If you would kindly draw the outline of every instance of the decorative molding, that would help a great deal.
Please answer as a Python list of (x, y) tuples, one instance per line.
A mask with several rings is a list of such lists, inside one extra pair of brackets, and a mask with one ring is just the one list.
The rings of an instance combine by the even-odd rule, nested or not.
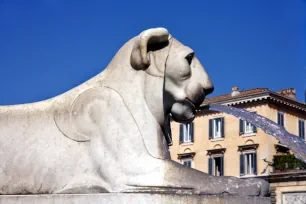
[(251, 132), (253, 133), (247, 133), (241, 134), (241, 137), (251, 137), (256, 136), (257, 133), (255, 132)]
[(281, 199), (283, 204), (290, 204), (294, 203), (295, 204), (299, 204), (306, 203), (306, 191), (299, 191), (295, 192), (297, 191), (292, 192), (288, 191), (290, 192), (281, 192), (281, 197), (282, 197)]
[(249, 144), (251, 145), (246, 145), (238, 146), (238, 151), (242, 152), (243, 151), (253, 150), (257, 150), (257, 149), (259, 145), (260, 144)]
[(297, 172), (275, 173), (273, 173), (267, 176), (266, 177), (266, 178), (271, 185), (272, 186), (274, 186), (274, 183), (289, 182), (293, 182), (306, 181), (306, 172), (305, 170), (301, 170)]
[(252, 102), (255, 102), (268, 99), (269, 96), (258, 96), (260, 97), (247, 98), (233, 101), (222, 103), (222, 105), (235, 105), (244, 104)]
[(221, 138), (216, 138), (208, 139), (212, 142), (223, 141), (224, 139), (224, 137), (219, 137)]
[(181, 142), (180, 145), (183, 146), (189, 146), (194, 144), (194, 142)]
[(269, 99), (274, 102), (280, 104), (288, 106), (292, 108), (298, 109), (298, 110), (306, 112), (306, 104), (300, 103), (302, 102), (294, 101), (291, 99), (285, 98), (281, 96), (276, 95), (274, 96), (270, 96)]
[[(230, 106), (232, 106), (244, 104), (261, 101), (268, 100), (273, 103), (277, 103), (280, 104), (296, 109), (300, 111), (306, 112), (306, 103), (301, 102), (285, 96), (279, 94), (271, 91), (264, 91), (264, 92), (246, 95), (239, 97), (235, 97), (227, 99), (216, 101), (212, 103), (215, 103)], [(208, 111), (208, 104), (204, 102), (197, 111), (197, 112)]]
[(226, 150), (226, 148), (218, 148), (220, 149), (215, 149), (207, 150), (207, 155), (223, 154), (224, 154)]
[(184, 153), (178, 154), (178, 159), (193, 158), (194, 157), (196, 153), (194, 152), (187, 152), (189, 153)]

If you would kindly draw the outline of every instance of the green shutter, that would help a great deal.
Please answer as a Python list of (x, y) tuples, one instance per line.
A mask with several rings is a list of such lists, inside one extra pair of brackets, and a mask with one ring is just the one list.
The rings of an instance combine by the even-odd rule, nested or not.
[(252, 124), (254, 134), (255, 133), (257, 133), (257, 127), (256, 126)]
[(224, 176), (224, 156), (223, 156), (219, 159), (221, 159), (221, 163), (220, 176)]
[(211, 175), (212, 175), (212, 158), (208, 158), (208, 174)]
[(213, 120), (211, 119), (209, 119), (209, 131), (208, 129), (209, 135), (209, 139), (212, 139), (213, 125)]
[(244, 166), (245, 168), (244, 163), (244, 154), (240, 154), (240, 176), (246, 175), (245, 174), (245, 169)]
[(253, 160), (254, 174), (257, 175), (257, 154), (255, 151), (253, 154)]
[(193, 121), (190, 125), (191, 131), (191, 142), (194, 142), (194, 123)]
[(239, 119), (239, 135), (245, 134), (244, 133), (244, 121), (241, 119)]
[(180, 144), (183, 143), (183, 124), (180, 124), (180, 133), (179, 137), (180, 135), (179, 140), (180, 138), (179, 142)]
[(299, 136), (301, 139), (305, 139), (305, 122), (303, 120), (299, 120), (299, 126), (298, 124), (299, 128)]
[(225, 136), (225, 131), (224, 133), (225, 128), (224, 123), (225, 125), (224, 121), (224, 118), (221, 118), (221, 137), (224, 138)]

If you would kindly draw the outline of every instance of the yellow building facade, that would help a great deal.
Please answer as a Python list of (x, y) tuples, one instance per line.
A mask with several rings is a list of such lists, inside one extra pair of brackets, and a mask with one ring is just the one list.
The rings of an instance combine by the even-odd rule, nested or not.
[[(273, 160), (274, 156), (290, 152), (288, 148), (280, 143), (273, 137), (256, 128), (251, 124), (241, 120), (231, 115), (219, 112), (208, 111), (200, 108), (197, 112), (194, 122), (190, 124), (180, 124), (172, 121), (171, 125), (173, 144), (170, 148), (171, 158), (179, 163), (216, 176), (235, 176), (243, 178), (250, 177), (266, 177), (276, 172), (273, 166)], [(203, 104), (215, 103), (232, 106), (245, 109), (263, 116), (284, 126), (287, 131), (305, 139), (306, 104), (295, 99), (295, 89), (286, 89), (276, 92), (271, 91), (267, 89), (255, 89), (240, 91), (238, 87), (233, 87), (231, 93), (206, 99)]]

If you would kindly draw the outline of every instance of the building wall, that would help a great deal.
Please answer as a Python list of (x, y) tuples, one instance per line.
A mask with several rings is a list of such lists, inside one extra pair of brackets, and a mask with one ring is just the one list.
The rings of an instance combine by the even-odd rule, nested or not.
[[(275, 138), (264, 133), (261, 129), (257, 129), (257, 133), (251, 136), (239, 136), (239, 119), (233, 116), (222, 113), (211, 113), (209, 114), (204, 114), (198, 115), (194, 121), (194, 142), (187, 144), (183, 143), (179, 145), (179, 123), (172, 122), (171, 126), (172, 128), (173, 146), (170, 147), (170, 151), (172, 159), (181, 163), (182, 161), (178, 159), (178, 154), (189, 152), (194, 152), (196, 153), (193, 159), (193, 168), (208, 173), (208, 159), (207, 150), (222, 148), (226, 148), (224, 156), (224, 176), (239, 176), (240, 174), (239, 164), (240, 160), (238, 146), (253, 144), (259, 144), (257, 151), (257, 169), (258, 175), (266, 175), (274, 170), (262, 159), (266, 158), (267, 161), (272, 161), (276, 151), (274, 145), (278, 143), (278, 142)], [(259, 104), (255, 105), (250, 103), (250, 105), (242, 107), (250, 111), (255, 111), (259, 114), (268, 118), (274, 121), (277, 121), (277, 110), (280, 110), (285, 113), (285, 128), (291, 133), (298, 135), (298, 117), (306, 119), (305, 115), (285, 109), (279, 106), (268, 104)], [(209, 140), (208, 136), (209, 126), (209, 119), (216, 118), (219, 117), (224, 117), (224, 126), (225, 138), (215, 139)]]
[[(284, 113), (284, 126), (287, 131), (292, 134), (297, 135), (299, 134), (298, 129), (298, 120), (301, 119), (305, 120), (305, 124), (306, 122), (306, 114), (303, 113), (298, 111), (298, 110), (289, 109), (283, 106), (274, 104), (269, 104), (269, 113), (264, 117), (266, 117), (274, 121), (277, 121), (277, 112), (279, 111)], [(274, 147), (274, 145), (270, 145), (269, 148), (269, 156), (270, 160), (268, 161), (272, 161), (273, 157), (273, 155), (276, 155), (276, 150)], [(271, 142), (269, 143), (272, 144), (277, 144), (278, 142), (276, 138), (272, 137), (270, 137)]]
[(298, 119), (301, 119), (306, 120), (306, 114), (297, 110), (295, 110), (289, 109), (283, 106), (273, 104), (269, 104), (270, 112), (271, 113), (267, 116), (271, 119), (275, 121), (277, 121), (277, 112), (279, 111), (285, 113), (284, 122), (285, 127), (287, 131), (291, 133), (291, 134), (298, 135)]

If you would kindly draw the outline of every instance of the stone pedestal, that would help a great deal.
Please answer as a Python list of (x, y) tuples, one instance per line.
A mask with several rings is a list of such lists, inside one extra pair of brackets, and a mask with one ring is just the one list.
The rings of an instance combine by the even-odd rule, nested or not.
[(302, 204), (306, 203), (306, 192), (289, 192), (287, 193), (283, 193), (282, 196), (282, 203), (281, 201), (277, 203), (290, 204)]
[(196, 195), (188, 195), (166, 194), (156, 194), (134, 193), (109, 193), (105, 194), (63, 194), (41, 195), (0, 195), (0, 204), (59, 204), (63, 203), (66, 204), (96, 204), (100, 203), (107, 204), (150, 204), (269, 204), (271, 203), (269, 198), (240, 197), (228, 196), (218, 196)]

